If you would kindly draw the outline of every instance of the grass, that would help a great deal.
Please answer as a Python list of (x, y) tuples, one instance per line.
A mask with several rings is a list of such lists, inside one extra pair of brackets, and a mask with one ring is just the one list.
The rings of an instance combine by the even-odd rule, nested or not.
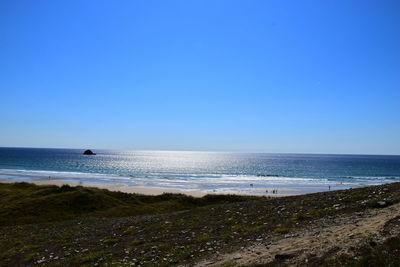
[(201, 198), (196, 198), (181, 194), (164, 194), (157, 196), (150, 196), (117, 192), (94, 188), (87, 188), (79, 186), (75, 187), (64, 185), (60, 187), (56, 186), (40, 186), (28, 183), (2, 183), (0, 186), (0, 225), (30, 224), (37, 223), (60, 221), (75, 219), (81, 216), (89, 216), (101, 218), (108, 217), (122, 217), (159, 214), (180, 211), (204, 206), (244, 201), (254, 199), (254, 197), (250, 197), (230, 195), (218, 196), (220, 195), (208, 195)]
[[(128, 266), (132, 264), (147, 266), (171, 266), (189, 264), (216, 253), (233, 252), (252, 243), (256, 240), (267, 239), (272, 235), (281, 235), (303, 225), (311, 225), (315, 219), (362, 211), (368, 208), (381, 208), (377, 203), (382, 200), (389, 205), (400, 202), (400, 183), (348, 190), (278, 198), (271, 198), (219, 195), (209, 195), (202, 198), (195, 198), (178, 194), (165, 194), (158, 196), (148, 196), (115, 192), (93, 188), (61, 186), (38, 186), (26, 183), (0, 184), (0, 266), (24, 266), (30, 264), (41, 266)], [(382, 262), (387, 261), (397, 263), (396, 253), (389, 257), (383, 257), (385, 251), (398, 250), (397, 239), (381, 246), (368, 246), (360, 250), (358, 259), (352, 262), (344, 257), (333, 262), (331, 266), (338, 266), (342, 263)]]
[(281, 234), (286, 234), (290, 232), (290, 228), (286, 227), (279, 227), (273, 230), (276, 231), (274, 232)]

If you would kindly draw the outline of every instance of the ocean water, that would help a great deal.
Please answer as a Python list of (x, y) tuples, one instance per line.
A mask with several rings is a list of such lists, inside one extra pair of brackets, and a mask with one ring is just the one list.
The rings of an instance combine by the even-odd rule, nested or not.
[(176, 151), (127, 151), (97, 150), (95, 156), (82, 156), (83, 150), (67, 149), (5, 148), (0, 148), (0, 179), (14, 181), (61, 180), (88, 183), (121, 183), (133, 186), (172, 188), (190, 191), (199, 190), (208, 193), (225, 193), (266, 194), (266, 189), (270, 193), (272, 189), (277, 189), (279, 193), (295, 193), (314, 192), (338, 189), (352, 188), (400, 181), (400, 156), (366, 155), (290, 154), (250, 153), (231, 153)]

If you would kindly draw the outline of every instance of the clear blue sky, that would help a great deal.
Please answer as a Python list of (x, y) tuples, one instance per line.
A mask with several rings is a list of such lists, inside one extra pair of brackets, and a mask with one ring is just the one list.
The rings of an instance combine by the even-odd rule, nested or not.
[(400, 154), (400, 1), (333, 0), (329, 1), (206, 0), (158, 1), (145, 0), (113, 1), (33, 1), (1, 0), (0, 9), (0, 146), (61, 147), (88, 148), (194, 150), (335, 153)]

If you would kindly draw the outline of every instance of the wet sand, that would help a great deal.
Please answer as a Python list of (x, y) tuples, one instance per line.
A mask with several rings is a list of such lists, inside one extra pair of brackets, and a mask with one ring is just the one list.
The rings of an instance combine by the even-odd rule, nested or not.
[[(224, 191), (207, 191), (187, 189), (181, 189), (157, 187), (135, 186), (131, 186), (121, 183), (95, 183), (75, 182), (64, 180), (25, 180), (27, 181), (20, 180), (16, 181), (15, 179), (0, 179), (0, 182), (5, 183), (22, 182), (26, 182), (35, 184), (40, 185), (55, 185), (60, 186), (65, 185), (76, 186), (93, 187), (102, 189), (106, 189), (112, 191), (116, 191), (128, 193), (132, 193), (148, 195), (159, 195), (165, 193), (173, 193), (189, 195), (195, 197), (201, 197), (208, 194), (229, 194), (248, 195), (263, 196), (280, 197), (284, 196), (305, 194), (309, 192), (296, 189), (286, 188), (280, 188), (276, 193), (272, 193), (275, 188), (261, 189), (250, 189), (245, 191), (235, 192), (228, 189)], [(268, 190), (268, 193), (265, 191)]]

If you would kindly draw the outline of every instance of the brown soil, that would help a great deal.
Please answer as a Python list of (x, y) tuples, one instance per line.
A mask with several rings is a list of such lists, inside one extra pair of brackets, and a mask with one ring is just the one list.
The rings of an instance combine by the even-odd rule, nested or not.
[[(282, 236), (272, 236), (270, 238), (241, 249), (233, 253), (218, 255), (203, 261), (194, 266), (242, 266), (270, 264), (279, 261), (283, 261), (288, 265), (307, 265), (308, 261), (313, 259), (320, 258), (328, 259), (343, 254), (351, 255), (353, 250), (369, 238), (373, 238), (374, 242), (382, 242), (391, 236), (382, 235), (383, 228), (386, 223), (396, 217), (400, 216), (400, 204), (396, 204), (385, 208), (377, 209), (368, 209), (363, 212), (357, 212), (353, 214), (345, 214), (331, 218), (323, 218), (306, 227), (296, 229), (282, 238)], [(391, 235), (399, 234), (391, 232)]]

